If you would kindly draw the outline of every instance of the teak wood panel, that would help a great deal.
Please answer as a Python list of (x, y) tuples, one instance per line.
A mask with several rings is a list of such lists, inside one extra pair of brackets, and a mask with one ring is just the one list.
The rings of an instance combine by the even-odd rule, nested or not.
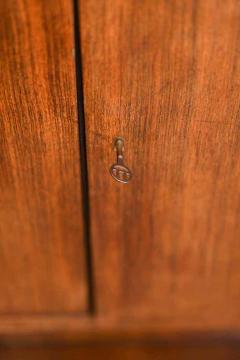
[[(99, 314), (123, 319), (146, 318), (165, 324), (174, 324), (179, 327), (197, 324), (205, 328), (222, 328), (240, 327), (240, 138), (239, 133), (240, 83), (240, 8), (238, 0), (217, 1), (173, 0), (138, 0), (89, 0), (80, 2), (84, 89), (88, 161), (90, 185), (90, 201), (97, 310)], [(109, 174), (109, 168), (115, 161), (116, 154), (111, 146), (116, 135), (125, 138), (125, 162), (133, 171), (132, 181), (127, 185), (116, 182)]]
[(80, 183), (79, 154), (76, 106), (75, 75), (73, 52), (74, 45), (72, 4), (67, 0), (54, 1), (34, 0), (11, 0), (0, 2), (0, 116), (1, 120), (0, 163), (0, 283), (0, 313), (13, 314), (78, 312), (86, 310), (87, 286), (85, 276), (85, 256), (84, 251)]

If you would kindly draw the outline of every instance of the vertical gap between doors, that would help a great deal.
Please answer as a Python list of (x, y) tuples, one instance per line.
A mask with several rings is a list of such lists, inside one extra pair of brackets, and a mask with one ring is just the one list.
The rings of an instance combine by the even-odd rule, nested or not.
[(92, 316), (95, 312), (94, 287), (93, 270), (92, 251), (90, 233), (90, 219), (89, 196), (88, 170), (87, 166), (86, 135), (84, 111), (83, 90), (82, 63), (81, 43), (80, 30), (79, 10), (78, 1), (80, 0), (73, 0), (74, 22), (74, 32), (75, 54), (76, 81), (77, 93), (77, 105), (78, 117), (79, 137), (80, 159), (81, 177), (82, 187), (81, 185), (83, 207), (84, 237), (85, 248), (86, 258), (87, 276), (88, 288), (88, 311)]

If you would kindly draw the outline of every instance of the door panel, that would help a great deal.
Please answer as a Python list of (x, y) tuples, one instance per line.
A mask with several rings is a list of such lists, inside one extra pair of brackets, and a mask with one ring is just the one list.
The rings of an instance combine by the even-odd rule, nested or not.
[(1, 194), (0, 215), (0, 281), (1, 285), (0, 312), (14, 314), (78, 312), (85, 311), (87, 304), (86, 292), (85, 263), (80, 185), (79, 154), (76, 106), (75, 75), (73, 52), (73, 13), (71, 1), (63, 0), (59, 1), (29, 0), (12, 0), (0, 2), (0, 59), (1, 63), (0, 82), (0, 115), (1, 119), (0, 164), (0, 190)]
[[(240, 9), (238, 0), (218, 1), (117, 0), (90, 0), (80, 2), (81, 30), (88, 161), (90, 186), (90, 201), (97, 308), (100, 315), (122, 318), (146, 318), (180, 327), (196, 324), (205, 328), (236, 327), (240, 326), (240, 221), (240, 147), (239, 128), (240, 80)], [(120, 136), (125, 140), (125, 162), (132, 170), (134, 178), (127, 184), (118, 183), (109, 175), (109, 168), (115, 161), (116, 154), (113, 149), (113, 139)]]

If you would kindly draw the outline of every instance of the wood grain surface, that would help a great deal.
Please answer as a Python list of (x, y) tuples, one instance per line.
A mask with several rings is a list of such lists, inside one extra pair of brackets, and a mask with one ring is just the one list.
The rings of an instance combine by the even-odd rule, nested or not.
[(130, 360), (134, 359), (145, 360), (158, 360), (162, 359), (169, 360), (200, 360), (204, 359), (219, 360), (238, 360), (240, 353), (239, 347), (217, 346), (207, 346), (203, 347), (195, 346), (168, 346), (162, 347), (157, 345), (149, 346), (141, 344), (112, 344), (104, 343), (100, 344), (82, 345), (73, 347), (55, 346), (49, 348), (45, 347), (37, 347), (29, 348), (25, 347), (15, 348), (0, 348), (0, 356), (6, 360), (30, 360), (34, 359), (39, 360), (52, 360), (57, 358), (59, 360), (78, 360), (82, 358), (85, 360), (92, 360), (96, 359), (101, 360)]
[[(137, 319), (153, 319), (163, 325), (175, 324), (179, 327), (197, 325), (207, 328), (226, 326), (240, 327), (240, 138), (239, 134), (240, 84), (240, 8), (238, 0), (217, 1), (171, 0), (126, 0), (89, 0), (80, 2), (80, 7), (88, 161), (90, 185), (90, 201), (97, 311), (100, 316), (112, 317), (126, 321)], [(133, 180), (128, 184), (117, 183), (109, 174), (109, 167), (116, 161), (112, 143), (115, 136), (122, 136), (125, 140), (125, 163), (133, 170)]]
[(55, 1), (33, 0), (11, 0), (0, 2), (0, 129), (1, 136), (0, 145), (0, 290), (0, 313), (28, 314), (74, 312), (86, 311), (87, 301), (86, 297), (85, 260), (83, 241), (82, 216), (80, 186), (79, 155), (76, 106), (75, 71), (73, 52), (73, 16), (72, 3), (66, 0)]
[(240, 335), (235, 328), (227, 332), (225, 328), (217, 329), (195, 328), (191, 326), (187, 329), (175, 327), (170, 324), (162, 324), (158, 320), (154, 321), (122, 321), (116, 320), (110, 321), (103, 317), (91, 317), (87, 315), (79, 317), (74, 315), (50, 316), (1, 316), (0, 327), (0, 357), (5, 359), (19, 357), (16, 359), (49, 358), (65, 359), (86, 358), (94, 359), (119, 358), (144, 358), (148, 355), (150, 359), (166, 358), (167, 354), (171, 358), (185, 358), (189, 355), (189, 359), (227, 359), (238, 359), (240, 352)]
[(226, 324), (221, 323), (221, 326), (207, 327), (203, 324), (189, 324), (181, 327), (177, 324), (156, 320), (147, 320), (141, 321), (137, 319), (131, 319), (131, 321), (119, 321), (119, 319), (107, 319), (106, 316), (101, 317), (97, 316), (92, 317), (87, 314), (80, 316), (76, 316), (76, 314), (65, 314), (52, 316), (47, 315), (22, 315), (9, 315), (1, 316), (0, 327), (0, 346), (22, 346), (25, 344), (29, 346), (36, 346), (60, 344), (66, 346), (75, 346), (81, 343), (103, 343), (105, 340), (109, 342), (120, 342), (125, 343), (130, 342), (134, 343), (138, 342), (150, 344), (157, 343), (163, 345), (173, 344), (184, 345), (188, 345), (192, 344), (200, 346), (213, 345), (236, 346), (240, 346), (240, 334), (238, 326), (234, 326), (230, 329), (226, 329)]

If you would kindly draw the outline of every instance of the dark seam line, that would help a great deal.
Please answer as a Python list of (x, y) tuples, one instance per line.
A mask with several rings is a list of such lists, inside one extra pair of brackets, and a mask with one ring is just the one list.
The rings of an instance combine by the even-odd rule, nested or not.
[(92, 316), (95, 312), (94, 289), (93, 272), (92, 253), (90, 233), (90, 220), (89, 197), (88, 174), (87, 162), (86, 141), (85, 121), (84, 112), (83, 90), (82, 67), (81, 41), (80, 36), (80, 32), (78, 0), (73, 0), (74, 22), (74, 31), (75, 53), (76, 76), (77, 98), (78, 119), (79, 135), (80, 160), (81, 176), (81, 180), (82, 184), (81, 188), (82, 192), (82, 198), (84, 229), (84, 239), (86, 259), (87, 274), (88, 288), (88, 311)]

